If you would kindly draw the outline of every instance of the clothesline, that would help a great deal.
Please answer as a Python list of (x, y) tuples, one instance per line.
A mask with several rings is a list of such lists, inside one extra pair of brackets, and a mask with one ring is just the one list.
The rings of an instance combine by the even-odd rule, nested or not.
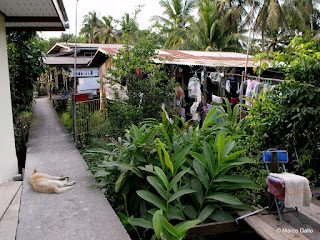
[(283, 82), (286, 81), (281, 79), (269, 78), (259, 77), (255, 76), (247, 75), (248, 78), (254, 78), (258, 80), (259, 80), (274, 81)]

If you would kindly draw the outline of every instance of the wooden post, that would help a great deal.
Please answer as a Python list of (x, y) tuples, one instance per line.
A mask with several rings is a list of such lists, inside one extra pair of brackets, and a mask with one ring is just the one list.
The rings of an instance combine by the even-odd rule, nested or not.
[(245, 70), (245, 75), (246, 77), (247, 73), (248, 57), (250, 48), (251, 32), (252, 19), (253, 15), (255, 1), (253, 0), (253, 4), (250, 16), (249, 32), (248, 40), (247, 53), (246, 57)]
[(74, 76), (73, 88), (72, 101), (72, 105), (73, 123), (73, 133), (74, 141), (76, 142), (77, 131), (76, 124), (76, 93), (77, 79), (76, 75), (77, 57), (77, 16), (78, 0), (76, 2), (76, 12), (75, 37), (75, 45), (74, 60), (75, 58), (74, 65)]
[(205, 107), (207, 103), (207, 92), (208, 94), (207, 87), (207, 67), (205, 66), (203, 66), (204, 76), (203, 91), (204, 97), (204, 101), (203, 103)]

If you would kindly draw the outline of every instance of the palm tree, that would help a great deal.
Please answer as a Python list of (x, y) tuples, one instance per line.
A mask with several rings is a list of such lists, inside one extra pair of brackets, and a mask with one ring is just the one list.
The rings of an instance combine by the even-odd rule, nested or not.
[(279, 34), (283, 34), (287, 28), (287, 21), (278, 1), (279, 0), (263, 0), (262, 4), (254, 25), (254, 30), (257, 31), (261, 32), (262, 52), (266, 51), (265, 50), (265, 39), (266, 35), (271, 38), (273, 42), (273, 46), (275, 46), (276, 42), (275, 36), (276, 38)]
[(160, 0), (159, 4), (164, 10), (164, 15), (167, 17), (159, 16), (152, 16), (152, 20), (160, 22), (164, 25), (164, 30), (168, 35), (168, 39), (164, 46), (167, 48), (178, 48), (184, 43), (186, 35), (186, 31), (188, 27), (190, 20), (192, 19), (191, 14), (196, 5), (194, 0)]
[(112, 16), (107, 16), (109, 17), (103, 16), (102, 19), (103, 21), (100, 27), (96, 29), (96, 34), (99, 38), (99, 42), (104, 44), (105, 43), (112, 44), (110, 43), (115, 43), (119, 41), (119, 39), (117, 35), (117, 31), (115, 29), (113, 25), (114, 20)]
[(97, 15), (96, 11), (89, 11), (89, 13), (84, 16), (83, 21), (83, 25), (84, 25), (80, 31), (80, 35), (84, 35), (88, 39), (88, 43), (93, 43), (98, 41), (97, 34), (97, 30), (102, 24), (102, 22)]
[(200, 50), (211, 51), (217, 50), (221, 51), (223, 50), (236, 51), (240, 50), (236, 43), (241, 36), (237, 31), (237, 23), (232, 24), (230, 21), (232, 13), (232, 8), (223, 10), (222, 5), (223, 3), (217, 0), (204, 0), (198, 3), (199, 10), (198, 14), (200, 20), (192, 22), (190, 31), (188, 45), (189, 43), (189, 48)]
[(315, 5), (316, 3), (320, 3), (320, 0), (285, 0), (285, 1), (282, 7), (285, 14), (288, 20), (291, 30), (297, 32), (301, 33), (305, 32), (308, 28), (309, 25), (312, 32), (315, 30), (314, 24), (315, 22), (314, 16), (316, 11), (315, 10)]

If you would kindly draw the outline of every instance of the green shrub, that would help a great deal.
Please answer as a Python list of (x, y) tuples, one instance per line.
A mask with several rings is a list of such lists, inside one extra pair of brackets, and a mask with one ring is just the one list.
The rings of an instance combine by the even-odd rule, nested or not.
[[(290, 159), (289, 165), (289, 171), (295, 171), (301, 174), (309, 169), (314, 169), (318, 174), (320, 171), (320, 165), (318, 164), (319, 156), (319, 150), (317, 145), (320, 140), (320, 107), (318, 103), (320, 100), (320, 88), (309, 84), (293, 81), (286, 81), (278, 86), (265, 97), (261, 97), (256, 100), (248, 115), (250, 130), (249, 144), (251, 151), (258, 155), (263, 151), (272, 148), (283, 149), (288, 150)], [(299, 158), (303, 159), (310, 158), (311, 161), (305, 162), (298, 167), (297, 160), (295, 163), (296, 155), (296, 151)], [(312, 180), (312, 176), (317, 176), (309, 174)]]
[(69, 112), (63, 112), (61, 115), (61, 119), (62, 123), (66, 128), (70, 133), (70, 130), (72, 130), (73, 126), (73, 121), (72, 117)]
[(130, 45), (128, 41), (125, 42), (124, 46), (112, 59), (113, 68), (108, 70), (112, 75), (106, 78), (111, 84), (119, 84), (126, 85), (127, 89), (126, 93), (127, 99), (121, 99), (115, 90), (115, 99), (111, 101), (106, 101), (106, 107), (110, 124), (109, 133), (112, 137), (123, 136), (124, 130), (134, 124), (138, 125), (142, 121), (147, 118), (157, 118), (159, 121), (161, 117), (161, 105), (165, 97), (171, 97), (174, 91), (173, 79), (167, 77), (162, 65), (158, 64), (154, 64), (154, 60), (158, 59), (156, 51), (158, 47), (154, 37), (148, 33), (136, 39), (134, 46)]
[[(141, 231), (138, 231), (137, 227), (148, 229), (152, 228), (157, 238), (170, 236), (174, 239), (182, 239), (186, 231), (179, 232), (181, 224), (192, 225), (200, 222), (222, 221), (234, 219), (232, 215), (234, 209), (252, 209), (247, 205), (242, 203), (233, 193), (238, 189), (260, 189), (247, 178), (236, 174), (230, 175), (231, 170), (252, 161), (243, 156), (246, 151), (241, 147), (238, 133), (225, 127), (231, 124), (235, 129), (239, 129), (230, 123), (221, 124), (215, 120), (225, 115), (221, 113), (217, 118), (211, 119), (218, 111), (213, 108), (208, 114), (201, 129), (197, 124), (191, 124), (177, 117), (173, 123), (169, 122), (164, 113), (161, 122), (155, 119), (148, 119), (139, 126), (133, 125), (126, 130), (125, 138), (111, 139), (110, 149), (94, 149), (90, 151), (95, 154), (105, 154), (105, 159), (92, 169), (106, 195), (125, 226), (132, 234), (141, 237)], [(150, 239), (152, 231), (143, 231), (146, 239)], [(155, 226), (153, 219), (158, 216), (157, 226)], [(169, 234), (168, 229), (172, 230)]]

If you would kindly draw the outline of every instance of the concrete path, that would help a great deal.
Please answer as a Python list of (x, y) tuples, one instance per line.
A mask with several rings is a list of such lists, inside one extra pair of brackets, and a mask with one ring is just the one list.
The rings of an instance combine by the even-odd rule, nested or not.
[[(36, 239), (53, 240), (65, 239), (70, 240), (123, 240), (130, 239), (126, 231), (117, 216), (100, 190), (90, 188), (95, 182), (93, 175), (87, 170), (87, 166), (74, 144), (71, 140), (50, 102), (47, 98), (38, 98), (33, 105), (33, 111), (34, 115), (32, 120), (29, 138), (26, 162), (25, 174), (22, 193), (17, 236), (17, 240), (32, 240)], [(35, 192), (29, 183), (29, 179), (32, 173), (34, 168), (41, 172), (51, 175), (61, 176), (60, 175), (68, 176), (70, 181), (76, 181), (76, 185), (73, 189), (61, 194), (44, 194)]]
[(8, 182), (0, 184), (0, 240), (14, 240), (16, 237), (16, 233), (18, 221), (18, 217), (20, 205), (20, 202), (22, 181), (17, 181), (13, 182)]

